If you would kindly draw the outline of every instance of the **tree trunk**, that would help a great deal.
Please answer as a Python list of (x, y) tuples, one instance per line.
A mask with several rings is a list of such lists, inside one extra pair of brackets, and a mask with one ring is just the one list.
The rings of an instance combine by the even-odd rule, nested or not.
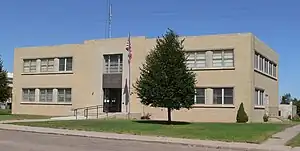
[(172, 112), (171, 108), (168, 108), (168, 122), (170, 125), (171, 121), (171, 110)]

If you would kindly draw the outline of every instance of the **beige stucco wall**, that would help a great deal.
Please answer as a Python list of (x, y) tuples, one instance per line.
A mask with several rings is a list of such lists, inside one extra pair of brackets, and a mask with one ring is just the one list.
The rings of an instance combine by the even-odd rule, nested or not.
[(253, 100), (253, 113), (252, 118), (253, 116), (253, 121), (258, 122), (263, 121), (263, 116), (266, 112), (264, 111), (268, 110), (274, 113), (278, 113), (279, 95), (278, 89), (279, 91), (278, 85), (279, 57), (277, 53), (257, 38), (257, 37), (253, 36), (253, 43), (252, 48), (253, 46), (252, 53), (252, 68), (254, 69), (254, 61), (255, 51), (266, 57), (277, 64), (277, 68), (276, 72), (277, 78), (271, 77), (256, 70), (254, 70), (253, 74), (253, 80), (254, 78), (252, 90), (253, 88), (253, 94), (252, 96), (254, 101), (254, 96), (255, 88), (257, 88), (265, 90), (265, 92), (269, 97), (269, 105), (267, 105), (263, 108), (257, 107), (255, 107)]
[[(198, 105), (194, 108), (190, 110), (183, 109), (179, 111), (173, 111), (173, 120), (212, 122), (235, 122), (237, 109), (241, 102), (244, 102), (246, 112), (250, 114), (252, 110), (250, 106), (251, 104), (251, 99), (250, 95), (252, 95), (251, 89), (251, 79), (253, 70), (251, 70), (251, 61), (249, 56), (251, 55), (251, 34), (234, 34), (230, 35), (216, 35), (208, 36), (188, 37), (184, 37), (185, 39), (184, 45), (187, 52), (195, 50), (204, 51), (209, 50), (230, 49), (234, 49), (234, 58), (235, 68), (230, 68), (225, 70), (221, 68), (213, 68), (200, 70), (196, 71), (197, 87), (213, 88), (216, 87), (234, 87), (234, 105), (213, 105), (209, 97), (206, 97), (208, 104), (203, 105)], [(146, 107), (142, 107), (142, 113), (150, 113), (153, 119), (166, 119), (166, 110), (162, 109)], [(153, 48), (155, 44), (154, 40), (150, 39), (148, 42), (148, 49)], [(134, 104), (138, 104), (139, 100), (134, 95), (132, 100)], [(138, 72), (132, 76), (138, 77), (139, 73)], [(140, 105), (137, 111), (140, 112)], [(144, 62), (141, 57), (140, 57), (142, 62)]]
[[(14, 92), (13, 113), (24, 114), (59, 115), (72, 115), (71, 108), (83, 107), (93, 105), (101, 105), (103, 102), (102, 79), (103, 63), (103, 54), (123, 54), (123, 84), (125, 87), (125, 79), (129, 77), (128, 69), (129, 67), (127, 62), (128, 58), (125, 48), (127, 37), (119, 38), (86, 41), (82, 44), (77, 44), (43, 47), (37, 47), (19, 48), (15, 49), (14, 72)], [(254, 108), (253, 98), (254, 92), (254, 85), (262, 84), (275, 100), (275, 93), (278, 94), (278, 84), (267, 80), (259, 82), (262, 78), (257, 77), (254, 71), (253, 64), (253, 47), (265, 47), (262, 45), (254, 44), (253, 37), (249, 32), (244, 34), (234, 34), (185, 37), (185, 48), (187, 51), (192, 50), (207, 51), (205, 50), (234, 49), (234, 68), (229, 68), (225, 70), (220, 68), (212, 68), (196, 71), (197, 87), (204, 87), (208, 88), (221, 87), (234, 87), (234, 105), (212, 105), (212, 98), (206, 97), (208, 104), (194, 106), (196, 107), (190, 110), (183, 109), (179, 111), (173, 111), (173, 119), (185, 121), (218, 122), (235, 122), (236, 114), (239, 105), (242, 101), (251, 121), (258, 120), (260, 115)], [(21, 59), (30, 58), (38, 58), (65, 57), (73, 56), (73, 72), (69, 74), (39, 74), (23, 75), (22, 70), (23, 64)], [(21, 88), (72, 88), (72, 104), (59, 104), (55, 103), (51, 104), (31, 103), (32, 104), (21, 103), (22, 97)], [(145, 61), (146, 54), (155, 46), (155, 39), (148, 39), (144, 37), (132, 37), (131, 41), (133, 52), (133, 58), (131, 64), (131, 85), (138, 79), (140, 71), (139, 68)], [(166, 119), (166, 109), (152, 108), (143, 106), (135, 94), (132, 85), (131, 88), (131, 93), (130, 111), (140, 113), (151, 113), (153, 119)], [(122, 112), (126, 112), (129, 107), (125, 105), (125, 97), (123, 93)], [(260, 49), (263, 54), (272, 55), (272, 52), (264, 52), (264, 49)], [(207, 94), (213, 93), (211, 89), (208, 89)]]

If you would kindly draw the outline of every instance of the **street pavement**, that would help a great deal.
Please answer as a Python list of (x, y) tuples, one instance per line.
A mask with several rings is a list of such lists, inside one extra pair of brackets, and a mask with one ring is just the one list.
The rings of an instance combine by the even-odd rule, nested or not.
[[(83, 137), (71, 136), (67, 136), (48, 134), (44, 134), (25, 132), (0, 130), (0, 151), (20, 151), (18, 150), (26, 151), (47, 151), (51, 150), (60, 151), (219, 151), (219, 149), (207, 149), (199, 147), (183, 145), (168, 144), (156, 143), (151, 143), (132, 141), (117, 140), (113, 140), (94, 138)], [(228, 150), (221, 150), (224, 151), (230, 151)]]

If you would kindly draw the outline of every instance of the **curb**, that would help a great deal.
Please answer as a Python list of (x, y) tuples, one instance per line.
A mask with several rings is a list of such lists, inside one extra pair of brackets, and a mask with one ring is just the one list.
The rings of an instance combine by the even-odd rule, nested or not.
[(7, 124), (0, 124), (0, 129), (3, 130), (16, 131), (46, 134), (62, 135), (69, 136), (74, 136), (94, 138), (114, 140), (136, 141), (143, 142), (152, 143), (171, 144), (184, 145), (209, 149), (224, 149), (249, 151), (291, 151), (297, 148), (292, 148), (288, 146), (270, 145), (253, 144), (245, 143), (228, 142), (214, 141), (200, 140), (184, 139), (177, 138), (161, 137), (147, 136), (133, 135), (121, 134), (109, 133), (97, 132), (83, 131), (75, 130), (59, 129), (49, 128), (37, 127), (23, 126)]

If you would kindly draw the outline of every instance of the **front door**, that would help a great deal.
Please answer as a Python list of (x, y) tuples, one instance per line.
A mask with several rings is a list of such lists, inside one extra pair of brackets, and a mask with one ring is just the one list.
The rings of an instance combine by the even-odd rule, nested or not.
[(122, 89), (120, 88), (104, 88), (103, 91), (104, 91), (103, 110), (105, 112), (121, 112), (121, 97)]

